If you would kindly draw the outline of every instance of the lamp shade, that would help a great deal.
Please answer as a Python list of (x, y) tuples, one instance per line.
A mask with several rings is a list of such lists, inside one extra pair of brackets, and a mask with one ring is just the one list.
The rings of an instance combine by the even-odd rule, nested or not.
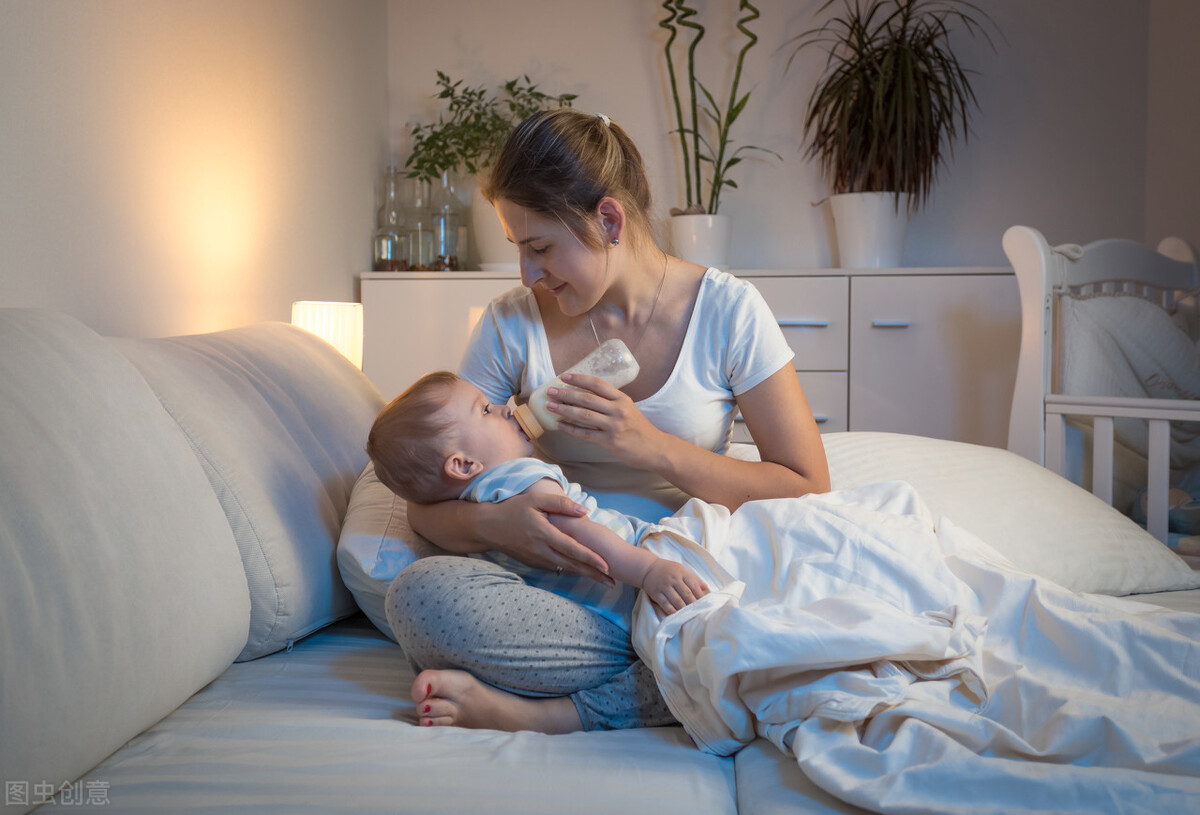
[(361, 370), (363, 351), (363, 313), (361, 304), (348, 302), (298, 301), (292, 304), (292, 324), (316, 334), (338, 350)]

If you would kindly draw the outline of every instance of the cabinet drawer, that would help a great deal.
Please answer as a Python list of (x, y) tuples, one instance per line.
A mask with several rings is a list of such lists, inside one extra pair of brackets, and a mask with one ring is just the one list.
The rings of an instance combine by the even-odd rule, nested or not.
[[(843, 372), (798, 372), (797, 375), (814, 416), (822, 433), (845, 431), (848, 425), (848, 387), (847, 374)], [(752, 439), (740, 414), (734, 419), (733, 440), (737, 442), (751, 442)]]
[(799, 371), (844, 371), (848, 364), (848, 347), (849, 278), (843, 277), (820, 277), (786, 278), (745, 275), (746, 279), (755, 285), (766, 300), (796, 356), (793, 364)]
[(967, 275), (866, 277), (853, 280), (850, 381), (851, 429), (904, 433), (1005, 447), (1020, 336), (1020, 304), (1015, 276), (1009, 275)]

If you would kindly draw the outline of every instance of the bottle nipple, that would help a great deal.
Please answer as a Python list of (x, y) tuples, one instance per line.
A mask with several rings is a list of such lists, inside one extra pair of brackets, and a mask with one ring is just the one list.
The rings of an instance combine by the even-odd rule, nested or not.
[(513, 417), (526, 435), (531, 440), (535, 440), (544, 434), (544, 429), (534, 413), (527, 403), (516, 406), (513, 410)]

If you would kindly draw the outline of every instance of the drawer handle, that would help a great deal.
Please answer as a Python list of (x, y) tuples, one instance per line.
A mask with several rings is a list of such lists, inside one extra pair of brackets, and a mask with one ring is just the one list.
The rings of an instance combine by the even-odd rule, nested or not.
[(822, 328), (829, 327), (830, 323), (828, 320), (802, 319), (788, 319), (776, 321), (780, 327), (809, 327)]
[[(814, 415), (814, 419), (817, 424), (827, 423), (829, 421), (829, 417), (824, 415)], [(734, 422), (744, 424), (745, 420), (740, 414), (734, 418)]]
[(875, 328), (905, 328), (910, 327), (910, 322), (905, 320), (873, 320), (871, 325)]

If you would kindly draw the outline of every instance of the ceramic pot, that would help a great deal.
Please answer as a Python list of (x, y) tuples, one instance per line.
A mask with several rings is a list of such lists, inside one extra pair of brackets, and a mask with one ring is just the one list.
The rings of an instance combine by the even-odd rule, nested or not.
[(670, 220), (673, 250), (681, 258), (703, 266), (727, 270), (729, 264), (730, 222), (729, 216), (700, 214), (701, 215), (673, 215)]
[(479, 261), (479, 268), (485, 271), (518, 271), (517, 248), (507, 240), (493, 206), (481, 193), (477, 182), (472, 190), (471, 201), (471, 214), (472, 232)]
[(908, 194), (901, 194), (898, 211), (893, 193), (870, 192), (831, 195), (830, 200), (833, 214), (840, 268), (880, 268), (901, 266), (905, 236), (908, 220)]

